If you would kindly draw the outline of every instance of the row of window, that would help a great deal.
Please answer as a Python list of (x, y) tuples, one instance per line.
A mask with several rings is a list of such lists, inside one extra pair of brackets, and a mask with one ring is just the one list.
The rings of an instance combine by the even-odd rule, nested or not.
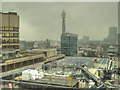
[(7, 33), (2, 33), (2, 36), (19, 36), (19, 34), (17, 33), (9, 33), (11, 34)]
[(19, 45), (9, 45), (11, 46), (7, 45), (3, 45), (2, 47), (3, 49), (10, 48), (19, 49)]
[(61, 39), (66, 39), (77, 40), (77, 37), (61, 37)]
[(60, 40), (73, 40), (73, 41), (78, 39), (76, 38), (70, 38), (72, 39), (68, 38), (63, 38)]
[(19, 41), (19, 39), (2, 39), (2, 43), (10, 43), (8, 42), (13, 43), (18, 43)]
[(16, 27), (2, 27), (1, 30), (5, 31), (9, 30), (13, 31), (14, 30), (18, 30), (20, 28)]
[(62, 47), (77, 47), (77, 44), (61, 44)]
[(77, 43), (77, 40), (69, 39), (62, 39), (61, 42), (73, 42)]

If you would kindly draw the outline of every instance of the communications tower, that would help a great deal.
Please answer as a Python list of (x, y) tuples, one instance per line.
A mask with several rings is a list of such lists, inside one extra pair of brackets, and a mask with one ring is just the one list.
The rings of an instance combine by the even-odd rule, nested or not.
[(63, 8), (62, 15), (62, 34), (65, 34), (65, 15), (66, 15), (64, 10)]

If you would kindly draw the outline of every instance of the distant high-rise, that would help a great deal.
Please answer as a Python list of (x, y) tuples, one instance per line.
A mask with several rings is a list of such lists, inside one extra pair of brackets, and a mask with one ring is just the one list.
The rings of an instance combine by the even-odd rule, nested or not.
[(118, 53), (119, 55), (118, 56), (120, 57), (120, 32), (118, 35)]
[(109, 33), (108, 40), (110, 44), (114, 44), (117, 43), (118, 34), (117, 33), (117, 27), (110, 27), (109, 29)]
[(87, 36), (83, 36), (83, 43), (88, 43), (89, 41), (89, 37)]
[(62, 12), (62, 21), (63, 19), (62, 24), (62, 34), (65, 34), (65, 14), (66, 16), (64, 9)]
[(16, 57), (17, 54), (16, 54), (19, 48), (19, 14), (18, 16), (16, 12), (10, 12), (8, 13), (0, 13), (0, 16), (2, 16), (1, 31), (2, 41), (1, 39), (2, 45), (2, 55), (3, 59), (7, 59)]
[(78, 35), (69, 33), (65, 33), (65, 12), (63, 9), (62, 16), (63, 21), (62, 24), (62, 28), (61, 41), (61, 54), (65, 54), (67, 56), (72, 56), (77, 54), (78, 48)]

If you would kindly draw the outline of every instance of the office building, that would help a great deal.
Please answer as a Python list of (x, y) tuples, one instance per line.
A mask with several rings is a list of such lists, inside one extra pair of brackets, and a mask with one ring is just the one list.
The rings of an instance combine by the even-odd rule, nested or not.
[(1, 39), (2, 43), (2, 57), (4, 62), (4, 59), (8, 59), (17, 57), (17, 53), (19, 50), (19, 15), (15, 12), (9, 12), (7, 13), (0, 13), (0, 17), (1, 15), (2, 17), (1, 21), (2, 19), (1, 26), (1, 31), (2, 41)]
[(120, 58), (120, 32), (118, 35), (118, 55)]
[[(0, 62), (2, 62), (2, 31), (0, 30)], [(2, 15), (0, 13), (0, 20), (2, 19)], [(2, 21), (0, 21), (0, 27), (1, 30), (1, 26)]]
[(78, 47), (78, 35), (74, 34), (66, 33), (67, 34), (63, 34), (61, 37), (61, 54), (65, 54), (67, 56), (72, 56), (77, 54), (78, 49), (77, 45)]
[(108, 40), (110, 44), (114, 44), (117, 43), (118, 34), (117, 33), (117, 27), (110, 27), (109, 30)]
[(69, 33), (65, 33), (65, 12), (63, 9), (62, 16), (62, 20), (63, 20), (62, 24), (62, 28), (61, 41), (61, 54), (65, 54), (67, 56), (73, 56), (77, 54), (78, 48), (78, 35)]
[(89, 37), (87, 36), (83, 36), (83, 40), (82, 38), (83, 43), (88, 43), (89, 41)]

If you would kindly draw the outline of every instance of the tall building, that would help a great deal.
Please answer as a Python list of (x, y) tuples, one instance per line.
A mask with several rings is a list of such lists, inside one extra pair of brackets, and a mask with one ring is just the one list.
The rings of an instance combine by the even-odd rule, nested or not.
[(61, 54), (65, 54), (67, 56), (72, 56), (77, 54), (78, 49), (77, 45), (78, 47), (78, 35), (74, 34), (66, 33), (67, 34), (62, 34), (61, 39)]
[(2, 41), (1, 39), (2, 43), (2, 55), (3, 61), (6, 59), (13, 58), (17, 56), (17, 53), (19, 49), (19, 15), (15, 12), (10, 12), (8, 13), (0, 13), (0, 17), (1, 15), (2, 17), (1, 21), (2, 19), (1, 26), (1, 31)]
[(114, 44), (117, 43), (118, 34), (117, 33), (117, 27), (110, 27), (109, 29), (109, 33), (108, 40), (110, 44)]
[[(2, 31), (0, 30), (0, 62), (2, 62)], [(0, 27), (1, 30), (1, 25), (2, 21), (1, 22), (2, 16), (0, 13)], [(0, 9), (0, 11), (1, 11), (1, 10)]]
[[(120, 0), (118, 3), (118, 52), (119, 56), (118, 54), (119, 59), (118, 57), (119, 63), (118, 64), (120, 65)], [(119, 66), (119, 67), (120, 67), (120, 66)]]
[(63, 9), (62, 16), (63, 21), (62, 24), (62, 28), (61, 41), (61, 54), (65, 54), (67, 56), (72, 56), (77, 54), (78, 48), (78, 35), (69, 33), (65, 33), (65, 12)]
[(118, 53), (119, 55), (118, 56), (120, 57), (120, 32), (118, 35)]
[(51, 43), (49, 39), (46, 39), (45, 42), (45, 48), (51, 48)]
[(88, 43), (89, 41), (89, 37), (87, 36), (83, 36), (83, 43)]

